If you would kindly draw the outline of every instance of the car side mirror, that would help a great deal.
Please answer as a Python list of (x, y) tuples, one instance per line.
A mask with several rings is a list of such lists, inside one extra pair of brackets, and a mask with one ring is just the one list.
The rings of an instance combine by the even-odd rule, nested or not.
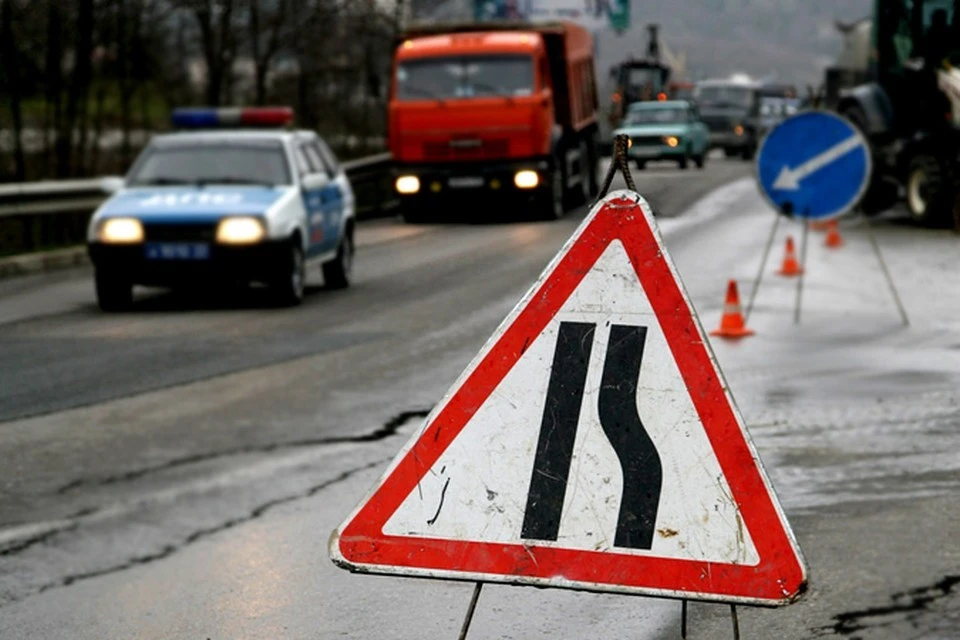
[(301, 185), (304, 190), (313, 191), (322, 189), (330, 184), (330, 179), (325, 173), (315, 173), (306, 175), (301, 178)]
[(120, 176), (106, 176), (101, 179), (101, 189), (104, 193), (111, 194), (117, 193), (124, 188), (125, 184), (124, 178)]

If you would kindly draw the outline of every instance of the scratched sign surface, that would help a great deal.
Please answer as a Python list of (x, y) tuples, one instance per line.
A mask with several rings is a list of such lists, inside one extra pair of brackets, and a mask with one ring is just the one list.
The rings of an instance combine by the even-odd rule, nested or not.
[(354, 571), (485, 581), (774, 605), (792, 603), (805, 589), (806, 572), (799, 548), (759, 462), (695, 314), (659, 236), (648, 205), (638, 195), (619, 190), (600, 202), (393, 462), (373, 491), (331, 536), (330, 556), (338, 565)]

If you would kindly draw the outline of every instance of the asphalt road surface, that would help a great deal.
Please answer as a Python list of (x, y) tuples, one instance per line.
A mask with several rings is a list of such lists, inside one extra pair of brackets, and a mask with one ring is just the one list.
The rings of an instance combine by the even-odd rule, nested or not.
[[(314, 286), (300, 309), (272, 309), (256, 293), (185, 297), (143, 291), (133, 313), (105, 316), (95, 307), (90, 273), (83, 271), (0, 282), (0, 540), (0, 637), (303, 638), (352, 637), (418, 638), (455, 637), (470, 595), (471, 585), (351, 575), (332, 566), (325, 551), (329, 533), (346, 515), (582, 219), (582, 210), (558, 222), (405, 225), (389, 219), (361, 226), (354, 287), (335, 292)], [(831, 253), (811, 234), (801, 324), (793, 325), (795, 284), (773, 276), (779, 245), (766, 271), (750, 322), (759, 334), (742, 344), (715, 343), (714, 348), (811, 565), (811, 593), (787, 609), (740, 610), (742, 637), (955, 638), (960, 621), (960, 546), (956, 541), (960, 451), (956, 384), (960, 365), (957, 287), (940, 276), (955, 265), (955, 237), (882, 222), (877, 230), (913, 324), (903, 329), (859, 223), (849, 222), (845, 249)], [(638, 188), (659, 210), (663, 235), (705, 325), (717, 323), (727, 280), (736, 277), (745, 296), (753, 282), (772, 216), (760, 202), (743, 163), (716, 159), (703, 171), (655, 167), (638, 176)], [(470, 638), (678, 637), (678, 604), (671, 601), (492, 586), (484, 590)], [(691, 638), (731, 638), (728, 607), (695, 603), (691, 608)], [(782, 223), (776, 242), (798, 229)]]

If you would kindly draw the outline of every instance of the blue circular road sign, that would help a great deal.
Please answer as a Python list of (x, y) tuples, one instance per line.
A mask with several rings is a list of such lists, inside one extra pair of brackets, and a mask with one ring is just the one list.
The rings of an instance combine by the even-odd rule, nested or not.
[(757, 155), (757, 176), (760, 188), (766, 198), (779, 212), (796, 217), (815, 220), (835, 218), (847, 212), (857, 204), (867, 188), (871, 172), (871, 157), (868, 142), (858, 129), (843, 117), (826, 111), (808, 111), (790, 117), (773, 128), (763, 141)]

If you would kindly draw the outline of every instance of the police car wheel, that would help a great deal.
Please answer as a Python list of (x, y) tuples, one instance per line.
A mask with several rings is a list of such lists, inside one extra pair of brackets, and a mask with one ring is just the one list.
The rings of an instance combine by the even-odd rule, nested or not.
[(284, 306), (295, 306), (300, 304), (304, 298), (305, 279), (306, 275), (303, 251), (298, 241), (294, 240), (289, 243), (289, 251), (284, 257), (283, 264), (278, 265), (278, 275), (273, 287), (277, 302)]
[(133, 305), (133, 284), (116, 277), (97, 272), (95, 276), (95, 285), (98, 304), (101, 310), (109, 312), (127, 310)]
[(344, 233), (335, 259), (323, 265), (323, 270), (324, 280), (327, 287), (333, 289), (345, 288), (349, 286), (353, 263), (354, 249), (352, 233)]

